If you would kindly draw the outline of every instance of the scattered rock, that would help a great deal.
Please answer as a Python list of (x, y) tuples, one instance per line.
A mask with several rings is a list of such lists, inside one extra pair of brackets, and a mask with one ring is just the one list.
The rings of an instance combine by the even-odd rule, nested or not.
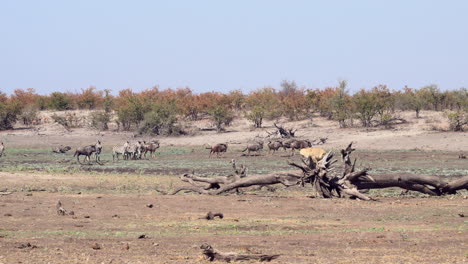
[(220, 219), (224, 219), (222, 218), (224, 217), (222, 213), (213, 213), (210, 211), (204, 218), (204, 219), (209, 220), (214, 220), (215, 217), (219, 217)]
[(100, 250), (101, 248), (101, 246), (97, 243), (95, 243), (90, 247), (95, 250)]
[(30, 193), (26, 193), (25, 196), (32, 196), (34, 194)]
[(119, 218), (121, 217), (116, 214), (111, 217), (113, 218)]
[(461, 217), (465, 217), (466, 216), (462, 213), (457, 214)]
[(125, 250), (129, 250), (129, 248), (130, 248), (128, 243), (125, 243), (122, 248)]
[(146, 207), (151, 208), (153, 208), (153, 204), (147, 204)]
[(13, 214), (7, 213), (5, 214), (4, 215), (4, 216), (9, 217), (13, 216), (11, 215)]
[(90, 216), (89, 215), (85, 215), (84, 218), (90, 218)]
[(143, 234), (139, 236), (138, 239), (144, 239), (149, 238), (144, 234)]
[(37, 246), (35, 245), (33, 245), (28, 242), (29, 243), (22, 243), (15, 248), (17, 248), (21, 249), (28, 248), (37, 248)]

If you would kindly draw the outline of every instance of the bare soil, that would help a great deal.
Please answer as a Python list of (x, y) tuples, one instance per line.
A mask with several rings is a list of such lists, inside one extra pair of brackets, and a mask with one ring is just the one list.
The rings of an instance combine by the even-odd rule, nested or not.
[[(191, 194), (165, 196), (156, 192), (155, 188), (171, 189), (181, 184), (178, 178), (180, 174), (193, 171), (201, 175), (225, 175), (233, 171), (228, 162), (232, 159), (249, 167), (249, 175), (291, 169), (286, 163), (289, 159), (298, 162), (300, 157), (281, 152), (273, 156), (265, 153), (252, 157), (242, 156), (242, 147), (264, 131), (251, 129), (247, 120), (237, 120), (227, 133), (217, 134), (211, 131), (200, 131), (189, 137), (160, 138), (162, 145), (155, 159), (113, 162), (108, 148), (127, 139), (136, 140), (131, 133), (103, 132), (81, 128), (65, 131), (54, 125), (0, 132), (0, 138), (6, 143), (6, 156), (0, 158), (0, 264), (21, 263), (207, 263), (201, 253), (200, 245), (207, 243), (222, 251), (244, 253), (282, 254), (274, 263), (468, 263), (468, 193), (464, 191), (457, 195), (430, 197), (414, 193), (400, 195), (401, 190), (393, 189), (371, 192), (378, 202), (366, 202), (355, 200), (313, 198), (310, 188), (276, 186), (276, 192), (249, 190), (240, 195), (207, 196)], [(375, 129), (369, 132), (361, 128), (337, 129), (335, 122), (319, 119), (284, 124), (299, 128), (300, 136), (307, 138), (330, 137), (323, 148), (337, 150), (354, 140), (357, 148), (358, 167), (372, 167), (372, 173), (406, 173), (427, 174), (450, 178), (460, 177), (468, 173), (467, 159), (459, 159), (458, 155), (468, 150), (468, 134), (434, 131), (432, 126), (444, 126), (442, 117), (437, 113), (426, 112), (420, 120), (411, 119), (412, 113), (403, 113), (410, 122), (388, 130)], [(103, 165), (79, 165), (69, 152), (64, 155), (52, 154), (49, 149), (58, 144), (77, 146), (91, 143), (98, 137), (104, 142)], [(203, 143), (231, 142), (228, 152), (220, 158), (209, 158)], [(58, 216), (55, 207), (59, 199), (67, 211), (74, 211), (74, 215)], [(209, 211), (223, 213), (225, 218), (209, 221), (202, 219)], [(191, 125), (202, 129), (210, 126), (206, 120)]]
[[(331, 200), (294, 197), (248, 195), (237, 196), (233, 195), (219, 197), (192, 195), (166, 196), (144, 194), (140, 195), (106, 194), (70, 194), (36, 193), (28, 197), (22, 192), (0, 198), (0, 262), (7, 263), (204, 263), (199, 246), (206, 242), (226, 251), (282, 254), (277, 263), (464, 263), (468, 260), (467, 243), (468, 227), (467, 218), (459, 216), (468, 214), (467, 200), (462, 197), (426, 198), (383, 198), (378, 202), (364, 202), (349, 200)], [(67, 209), (75, 212), (75, 216), (56, 216), (55, 205), (59, 198)], [(210, 221), (201, 219), (208, 211), (223, 212), (225, 219)], [(27, 242), (36, 247), (17, 248)], [(102, 249), (96, 250), (91, 247), (97, 242)], [(153, 204), (154, 208), (148, 208), (146, 204)], [(147, 238), (137, 238), (144, 234)]]

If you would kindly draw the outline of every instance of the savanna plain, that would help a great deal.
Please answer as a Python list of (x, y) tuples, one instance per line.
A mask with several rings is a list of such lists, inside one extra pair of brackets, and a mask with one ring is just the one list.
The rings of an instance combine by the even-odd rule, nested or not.
[[(163, 196), (157, 189), (171, 190), (183, 184), (178, 177), (186, 172), (208, 177), (228, 175), (233, 171), (230, 160), (248, 167), (248, 175), (258, 175), (295, 169), (288, 165), (288, 161), (300, 162), (300, 156), (282, 150), (272, 155), (265, 150), (256, 156), (245, 156), (241, 151), (249, 140), (272, 128), (272, 124), (266, 124), (264, 130), (250, 130), (246, 122), (238, 121), (225, 133), (205, 131), (193, 136), (160, 138), (161, 145), (154, 158), (112, 161), (111, 147), (127, 140), (140, 140), (124, 133), (97, 132), (80, 129), (56, 132), (50, 129), (5, 131), (0, 134), (6, 145), (5, 156), (0, 158), (0, 263), (209, 263), (202, 254), (201, 245), (207, 243), (222, 251), (246, 254), (280, 254), (272, 263), (468, 263), (468, 193), (465, 189), (454, 195), (430, 196), (414, 192), (402, 193), (401, 189), (392, 188), (370, 191), (369, 195), (377, 201), (365, 201), (341, 198), (327, 199), (316, 197), (310, 186), (285, 187), (277, 184), (273, 189), (245, 188), (238, 194), (234, 192), (222, 195), (202, 195), (190, 193)], [(459, 158), (459, 154), (466, 153), (468, 141), (466, 133), (431, 131), (424, 120), (409, 123), (392, 130), (339, 129), (323, 120), (316, 120), (314, 125), (298, 122), (285, 124), (297, 128), (302, 138), (328, 137), (328, 142), (320, 146), (336, 153), (353, 140), (357, 150), (353, 155), (359, 168), (370, 167), (370, 174), (397, 173), (408, 173), (439, 176), (449, 181), (468, 174), (468, 160)], [(94, 142), (98, 137), (103, 143), (102, 164), (80, 165), (73, 156), (75, 147)], [(209, 156), (205, 144), (231, 141), (228, 151), (219, 158)], [(61, 143), (71, 145), (73, 150), (64, 154), (51, 153), (51, 148)], [(74, 211), (73, 215), (57, 215), (56, 203), (60, 200), (65, 210)], [(209, 212), (224, 214), (222, 219), (206, 220), (205, 215)], [(338, 174), (343, 168), (337, 154), (335, 169)]]

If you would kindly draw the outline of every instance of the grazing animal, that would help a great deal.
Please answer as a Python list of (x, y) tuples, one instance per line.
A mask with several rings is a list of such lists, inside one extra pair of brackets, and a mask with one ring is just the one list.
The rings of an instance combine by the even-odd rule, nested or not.
[(250, 152), (258, 152), (262, 150), (263, 148), (263, 142), (259, 142), (252, 144), (248, 144), (246, 148), (243, 150), (241, 151), (243, 152), (248, 151), (248, 155), (250, 156)]
[(220, 153), (226, 152), (228, 148), (228, 145), (224, 143), (218, 143), (220, 144), (216, 144), (210, 147), (208, 147), (206, 148), (211, 150), (210, 151), (209, 156), (210, 158), (213, 153), (216, 153), (216, 157), (219, 157), (220, 155)]
[(128, 146), (125, 153), (125, 158), (128, 159), (130, 158), (135, 160), (136, 159), (141, 157), (142, 144), (141, 141), (138, 141)]
[(311, 157), (314, 162), (315, 163), (316, 163), (322, 159), (327, 152), (324, 149), (320, 148), (316, 148), (310, 147), (308, 148), (302, 148), (299, 153), (305, 158)]
[(3, 141), (0, 141), (0, 157), (2, 157), (4, 153), (5, 147)]
[(113, 160), (114, 162), (116, 157), (118, 161), (119, 159), (119, 155), (120, 155), (124, 156), (126, 152), (128, 147), (129, 147), (129, 143), (127, 140), (124, 145), (116, 146), (115, 145), (112, 149), (112, 151)]
[(310, 147), (312, 146), (311, 142), (308, 140), (296, 140), (290, 144), (291, 152), (291, 156), (294, 156), (295, 152), (295, 149), (300, 149)]
[(272, 150), (273, 154), (278, 150), (278, 149), (282, 147), (284, 148), (283, 143), (280, 141), (272, 141), (274, 142), (269, 141), (267, 145), (269, 149), (269, 154)]
[(98, 140), (96, 144), (94, 145), (90, 145), (83, 147), (78, 147), (75, 152), (74, 157), (76, 156), (79, 163), (82, 164), (79, 159), (80, 154), (81, 155), (84, 155), (85, 157), (84, 161), (88, 160), (88, 163), (90, 163), (90, 158), (93, 153), (95, 154), (95, 158), (97, 163), (101, 162), (100, 161), (100, 159), (99, 154), (100, 154), (102, 150), (102, 146), (100, 141)]
[(291, 144), (296, 141), (298, 140), (294, 139), (289, 139), (287, 140), (282, 142), (283, 146), (283, 150), (284, 148), (285, 152), (287, 148), (291, 148)]
[(61, 144), (59, 147), (55, 147), (51, 150), (55, 153), (65, 153), (71, 149), (71, 148), (72, 147), (68, 146), (63, 147)]
[(155, 140), (152, 141), (148, 143), (144, 142), (143, 145), (142, 152), (144, 152), (144, 157), (146, 160), (146, 156), (147, 152), (150, 152), (150, 157), (153, 158), (156, 150), (160, 147), (160, 145), (159, 141)]

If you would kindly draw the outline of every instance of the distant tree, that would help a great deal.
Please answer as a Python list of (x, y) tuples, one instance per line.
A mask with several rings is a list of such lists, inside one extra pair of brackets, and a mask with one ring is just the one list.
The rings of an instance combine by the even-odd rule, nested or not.
[(304, 95), (304, 89), (298, 87), (294, 81), (289, 81), (285, 80), (281, 82), (281, 89), (279, 93), (283, 114), (291, 120), (296, 120), (303, 116), (307, 112), (307, 102)]
[(420, 93), (425, 105), (435, 111), (440, 111), (439, 106), (442, 100), (442, 96), (438, 86), (433, 84), (434, 85), (429, 85), (424, 87), (420, 89)]
[(420, 118), (420, 111), (423, 109), (424, 105), (424, 100), (422, 95), (420, 91), (406, 87), (405, 86), (404, 91), (404, 92), (401, 97), (402, 97), (402, 103), (404, 108), (409, 109), (415, 111), (416, 117), (416, 118)]
[(332, 110), (333, 119), (338, 121), (341, 128), (347, 127), (346, 120), (352, 118), (352, 102), (348, 93), (346, 89), (347, 83), (345, 80), (340, 81), (335, 93), (329, 100), (329, 105)]
[(103, 107), (104, 105), (104, 110), (106, 113), (110, 113), (111, 112), (114, 105), (114, 99), (112, 95), (110, 94), (111, 90), (109, 89), (105, 89), (104, 92), (105, 93), (104, 98)]
[(257, 105), (256, 105), (248, 112), (245, 115), (246, 118), (254, 123), (254, 126), (257, 128), (261, 128), (262, 126), (263, 120), (265, 117), (266, 112), (264, 107)]
[(377, 112), (377, 108), (376, 104), (375, 95), (371, 92), (362, 89), (353, 96), (353, 101), (355, 105), (356, 116), (361, 122), (364, 127), (372, 127), (372, 119), (376, 116)]
[(102, 105), (103, 98), (102, 97), (102, 91), (96, 91), (95, 87), (92, 86), (86, 89), (82, 89), (82, 92), (76, 96), (77, 98), (77, 104), (80, 109), (86, 109), (91, 110), (96, 108), (97, 106)]
[(161, 103), (153, 105), (151, 110), (145, 114), (143, 120), (142, 125), (139, 130), (140, 134), (146, 133), (158, 135), (170, 135), (179, 133), (181, 129), (176, 129), (177, 115), (176, 117), (177, 110), (177, 106), (173, 103)]
[(117, 105), (117, 109), (116, 109), (119, 127), (121, 125), (124, 130), (130, 130), (131, 126), (134, 125), (138, 127), (141, 122), (144, 118), (145, 113), (149, 111), (150, 106), (143, 103), (141, 97), (134, 93), (130, 89), (126, 89), (119, 92), (119, 99)]
[(105, 111), (97, 111), (95, 112), (94, 112), (90, 115), (91, 119), (91, 124), (94, 128), (105, 131), (109, 129), (108, 124), (111, 120), (111, 114)]
[(217, 132), (220, 132), (224, 130), (224, 126), (228, 126), (232, 121), (233, 119), (233, 115), (229, 108), (223, 105), (219, 105), (215, 106), (209, 110), (209, 113), (214, 124), (217, 130)]
[(281, 117), (282, 110), (280, 106), (280, 102), (279, 97), (274, 89), (270, 87), (265, 87), (256, 90), (252, 92), (247, 96), (246, 101), (246, 108), (244, 115), (247, 119), (253, 122), (255, 127), (262, 127), (263, 119), (275, 119)]
[(13, 126), (16, 122), (17, 121), (22, 109), (22, 107), (21, 103), (17, 100), (9, 100), (7, 96), (2, 92), (0, 90), (0, 130), (14, 129), (13, 128)]
[(72, 102), (71, 98), (67, 94), (59, 92), (54, 92), (50, 95), (49, 102), (49, 108), (60, 111), (67, 110), (72, 108)]

